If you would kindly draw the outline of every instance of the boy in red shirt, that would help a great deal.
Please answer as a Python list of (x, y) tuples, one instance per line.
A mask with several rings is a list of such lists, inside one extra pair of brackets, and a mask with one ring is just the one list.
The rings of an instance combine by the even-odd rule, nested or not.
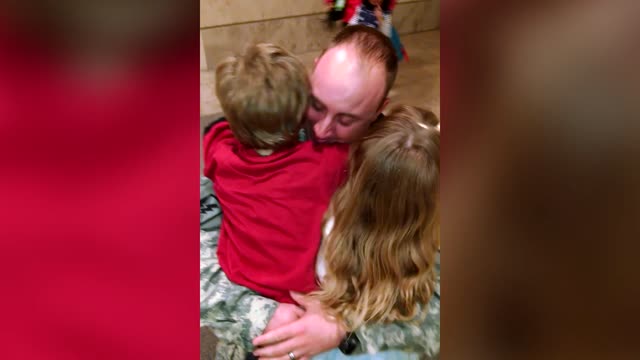
[(294, 303), (289, 294), (290, 290), (306, 293), (316, 288), (315, 271), (315, 260), (321, 238), (321, 222), (331, 197), (346, 175), (347, 145), (319, 145), (310, 141), (300, 142), (298, 138), (310, 91), (310, 85), (305, 67), (300, 61), (285, 50), (272, 44), (258, 44), (248, 48), (242, 56), (228, 58), (216, 68), (216, 93), (227, 119), (214, 124), (204, 137), (204, 174), (212, 180), (224, 215), (218, 246), (218, 256), (221, 267), (230, 280), (280, 302)]

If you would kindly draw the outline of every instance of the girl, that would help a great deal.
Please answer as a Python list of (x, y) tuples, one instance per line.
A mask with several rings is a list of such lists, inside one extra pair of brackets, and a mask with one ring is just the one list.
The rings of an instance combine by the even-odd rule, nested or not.
[[(373, 124), (368, 135), (351, 150), (349, 180), (333, 197), (324, 224), (324, 240), (318, 256), (317, 273), (321, 283), (321, 289), (311, 294), (323, 304), (327, 313), (342, 322), (348, 331), (372, 322), (410, 321), (424, 313), (435, 286), (435, 263), (439, 245), (439, 150), (440, 136), (437, 118), (433, 113), (416, 107), (400, 106), (395, 108), (383, 119)], [(417, 354), (387, 351), (377, 354), (375, 358), (394, 359), (417, 358)], [(339, 351), (333, 350), (319, 355), (317, 359), (335, 359), (343, 356)]]

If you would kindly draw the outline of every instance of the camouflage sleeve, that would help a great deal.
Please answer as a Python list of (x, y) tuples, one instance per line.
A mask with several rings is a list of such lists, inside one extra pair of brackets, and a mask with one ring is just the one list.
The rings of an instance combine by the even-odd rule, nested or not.
[(440, 350), (440, 258), (438, 253), (436, 265), (436, 269), (437, 279), (434, 294), (431, 298), (428, 308), (428, 313), (421, 321), (415, 322), (396, 322), (388, 324), (375, 324), (363, 326), (355, 332), (361, 344), (358, 352), (373, 353), (390, 349), (397, 349), (421, 354), (423, 359), (438, 359)]
[(222, 216), (222, 212), (217, 199), (214, 193), (212, 181), (204, 176), (200, 180), (200, 229), (206, 232), (214, 232), (217, 234), (220, 228)]
[(246, 288), (231, 282), (220, 268), (216, 253), (218, 234), (221, 217), (221, 211), (214, 194), (209, 180), (205, 178), (201, 180), (201, 220), (200, 243), (200, 325), (209, 327), (220, 341), (239, 344), (247, 351), (252, 350), (251, 340), (262, 333), (268, 322), (271, 318), (278, 304), (276, 301), (261, 296)]

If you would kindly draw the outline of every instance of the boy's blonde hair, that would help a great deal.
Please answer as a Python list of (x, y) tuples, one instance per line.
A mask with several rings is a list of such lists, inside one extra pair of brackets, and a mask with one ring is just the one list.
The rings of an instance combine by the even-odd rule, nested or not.
[(263, 43), (249, 46), (243, 55), (230, 57), (218, 65), (216, 71), (216, 93), (224, 113), (235, 136), (240, 142), (250, 147), (260, 149), (274, 149), (294, 142), (297, 138), (310, 93), (310, 84), (306, 68), (298, 59), (284, 49), (276, 45)]
[(334, 218), (334, 226), (320, 250), (326, 265), (326, 272), (321, 289), (313, 294), (324, 304), (330, 314), (336, 317), (352, 330), (365, 323), (413, 319), (416, 315), (419, 304), (426, 305), (432, 295), (435, 282), (435, 258), (439, 245), (439, 162), (440, 135), (437, 117), (430, 111), (408, 106), (394, 107), (384, 119), (374, 122), (367, 136), (358, 144), (352, 147), (349, 180), (333, 197), (327, 216)]

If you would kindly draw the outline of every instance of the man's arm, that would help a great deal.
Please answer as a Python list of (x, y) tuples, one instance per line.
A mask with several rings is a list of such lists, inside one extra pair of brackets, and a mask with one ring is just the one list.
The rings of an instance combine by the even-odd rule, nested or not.
[[(219, 339), (231, 342), (241, 341), (245, 349), (252, 349), (251, 340), (262, 333), (278, 305), (276, 301), (262, 297), (251, 291), (228, 280), (220, 268), (216, 255), (218, 234), (221, 217), (221, 212), (214, 195), (210, 180), (201, 178), (201, 228), (206, 231), (201, 237), (201, 325), (210, 327)], [(427, 355), (431, 359), (439, 358), (440, 328), (440, 263), (438, 254), (436, 269), (437, 277), (435, 293), (431, 298), (427, 316), (419, 323), (396, 322), (389, 324), (362, 326), (355, 333), (362, 345), (355, 351), (372, 353), (389, 349), (403, 349)]]
[(216, 238), (215, 244), (217, 247), (217, 237), (220, 229), (222, 217), (222, 212), (217, 198), (215, 195), (212, 182), (207, 177), (201, 176), (200, 181), (200, 228), (201, 230), (210, 234)]
[(228, 279), (220, 267), (215, 253), (217, 249), (217, 235), (201, 232), (200, 305), (200, 324), (211, 328), (218, 339), (234, 343), (240, 343), (242, 347), (248, 350), (252, 349), (251, 340), (263, 332), (278, 305), (276, 301), (262, 297), (248, 289), (233, 283)]
[(248, 351), (252, 349), (251, 340), (262, 333), (273, 315), (278, 305), (276, 301), (263, 297), (248, 289), (233, 283), (228, 279), (220, 267), (216, 254), (218, 237), (222, 215), (209, 178), (202, 177), (200, 186), (201, 194), (201, 216), (200, 251), (200, 324), (211, 328), (218, 339), (232, 343), (239, 343)]
[(407, 322), (396, 322), (389, 324), (381, 324), (362, 326), (355, 333), (360, 342), (360, 346), (357, 352), (374, 353), (385, 350), (396, 349), (413, 352), (424, 355), (429, 359), (438, 359), (440, 350), (440, 300), (434, 296), (431, 300), (429, 306), (428, 313), (423, 321), (417, 323)]
[[(426, 314), (422, 313), (414, 321), (362, 326), (354, 333), (358, 339), (359, 346), (353, 348), (354, 354), (364, 353), (374, 353), (390, 349), (403, 350), (419, 354), (422, 359), (438, 359), (440, 344), (440, 272), (438, 255), (436, 262), (436, 285)], [(255, 339), (253, 343), (261, 348), (254, 355), (270, 360), (285, 357), (293, 344), (301, 356), (314, 356), (339, 345), (340, 339), (335, 337), (340, 331), (340, 327), (335, 320), (327, 317), (317, 299), (310, 299), (292, 294), (295, 300), (306, 308), (306, 312), (299, 320), (264, 334)], [(344, 336), (343, 332), (340, 337)]]
[(440, 255), (438, 252), (436, 264), (436, 284), (433, 295), (430, 300), (427, 316), (418, 322), (396, 322), (388, 324), (382, 324), (366, 325), (359, 328), (355, 333), (360, 342), (360, 347), (355, 351), (369, 353), (373, 353), (390, 349), (399, 349), (418, 353), (425, 356), (429, 359), (435, 359), (439, 358), (440, 346)]

